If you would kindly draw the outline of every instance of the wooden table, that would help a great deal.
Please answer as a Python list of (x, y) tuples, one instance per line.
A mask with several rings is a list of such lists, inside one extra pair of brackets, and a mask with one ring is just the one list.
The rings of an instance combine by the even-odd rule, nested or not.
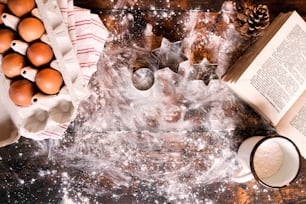
[[(148, 0), (137, 1), (135, 8), (140, 8), (146, 10), (152, 8), (152, 4), (155, 8), (162, 9), (200, 9), (205, 11), (207, 10), (215, 12), (219, 12), (224, 1), (220, 0), (203, 0), (205, 1), (197, 0), (176, 0), (168, 1), (171, 3), (167, 3), (167, 1), (157, 0), (152, 1)], [(302, 0), (283, 1), (279, 0), (246, 0), (255, 4), (264, 4), (268, 5), (271, 15), (274, 16), (281, 12), (285, 12), (293, 10), (297, 10), (302, 16), (306, 16), (306, 9), (305, 2)], [(82, 7), (90, 8), (94, 11), (98, 11), (111, 9), (115, 8), (113, 7), (118, 1), (109, 1), (87, 0), (77, 0), (74, 2)], [(119, 6), (118, 9), (124, 8), (124, 6)], [(125, 1), (128, 2), (134, 2), (132, 1)]]
[[(258, 186), (253, 181), (245, 184), (228, 184), (224, 192), (217, 194), (213, 194), (217, 187), (218, 189), (218, 184), (214, 184), (208, 188), (210, 190), (205, 190), (205, 196), (211, 198), (218, 203), (306, 203), (306, 172), (305, 174), (306, 166), (306, 162), (304, 159), (302, 169), (297, 183), (288, 187), (280, 189), (268, 189)], [(204, 1), (190, 0), (172, 0), (168, 1), (157, 0), (153, 1), (147, 0), (138, 0), (136, 4), (132, 5), (132, 1), (126, 1), (131, 3), (130, 5), (137, 9), (143, 10), (145, 12), (149, 12), (153, 8), (163, 10), (172, 10), (176, 11), (197, 9), (204, 11), (219, 12), (224, 1), (220, 0), (208, 0)], [(300, 0), (285, 1), (277, 0), (255, 0), (249, 1), (255, 4), (259, 3), (268, 5), (271, 17), (271, 20), (281, 12), (288, 12), (286, 11), (297, 10), (306, 20), (306, 5), (304, 1)], [(101, 15), (101, 19), (107, 19), (107, 17), (112, 11), (116, 2), (112, 3), (108, 1), (86, 0), (74, 1), (81, 6), (89, 8)], [(176, 22), (173, 21), (165, 23), (163, 29), (172, 34), (173, 35), (167, 35), (170, 33), (159, 33), (173, 40), (179, 40), (181, 36), (177, 36), (172, 26), (176, 24)], [(122, 7), (116, 7), (116, 9), (124, 9), (129, 8), (129, 5), (121, 5)]]
[[(58, 160), (54, 160), (47, 149), (42, 152), (37, 152), (40, 146), (47, 147), (52, 144), (52, 141), (35, 142), (21, 137), (19, 143), (0, 149), (0, 176), (1, 180), (0, 189), (0, 202), (3, 203), (15, 202), (20, 203), (59, 203), (64, 196), (71, 188), (76, 196), (72, 199), (82, 202), (82, 196), (90, 198), (94, 197), (96, 202), (103, 203), (154, 203), (155, 200), (148, 195), (150, 199), (146, 200), (142, 198), (143, 194), (137, 197), (138, 187), (147, 187), (139, 184), (131, 188), (127, 188), (115, 189), (108, 194), (99, 194), (99, 192), (104, 190), (113, 184), (111, 180), (106, 177), (95, 179), (77, 168), (67, 168), (64, 162)], [(241, 184), (230, 182), (214, 182), (197, 191), (199, 198), (202, 198), (202, 203), (212, 201), (215, 203), (280, 203), (306, 203), (306, 161), (303, 160), (301, 172), (296, 182), (288, 187), (279, 189), (273, 189), (267, 188), (253, 181)], [(167, 4), (165, 0), (138, 0), (133, 8), (141, 8), (143, 12), (148, 14), (147, 19), (153, 22), (155, 21), (152, 8), (162, 11), (169, 10), (176, 12), (183, 12), (186, 10), (195, 9), (199, 12), (203, 12), (212, 11), (211, 15), (216, 15), (221, 8), (223, 1), (217, 0), (198, 1), (186, 0), (171, 0)], [(88, 0), (75, 0), (75, 4), (85, 8), (89, 8), (94, 12), (99, 14), (101, 18), (108, 28), (112, 31), (116, 31), (116, 24), (107, 24), (109, 17), (120, 10), (129, 8), (121, 5), (114, 10), (114, 5), (119, 1), (114, 1)], [(272, 18), (280, 12), (296, 9), (306, 18), (306, 4), (301, 0), (286, 1), (274, 0), (253, 1), (257, 3), (268, 4)], [(171, 40), (180, 40), (183, 34), (173, 29), (173, 25), (178, 23), (173, 19), (167, 22), (160, 22), (163, 26), (154, 31), (159, 35), (163, 35)], [(249, 131), (247, 125), (242, 124), (237, 129), (238, 133), (245, 134)], [(248, 108), (248, 116), (253, 117), (255, 122), (259, 121), (258, 115)], [(71, 135), (76, 134), (74, 127), (75, 123), (73, 122), (67, 131), (67, 135)], [(94, 189), (94, 192), (85, 191), (87, 185)], [(164, 197), (158, 197), (155, 199), (164, 202), (168, 202)], [(70, 177), (65, 179), (66, 172), (69, 172)], [(126, 0), (127, 3), (133, 4), (133, 0)], [(255, 130), (255, 132), (260, 134), (261, 129)], [(76, 181), (72, 184), (68, 186), (69, 181)], [(248, 120), (246, 115), (241, 121)], [(113, 194), (122, 195), (114, 198)], [(234, 106), (229, 109), (234, 112)], [(267, 132), (264, 128), (263, 132)], [(239, 144), (237, 142), (236, 149)], [(150, 190), (146, 193), (150, 194)]]

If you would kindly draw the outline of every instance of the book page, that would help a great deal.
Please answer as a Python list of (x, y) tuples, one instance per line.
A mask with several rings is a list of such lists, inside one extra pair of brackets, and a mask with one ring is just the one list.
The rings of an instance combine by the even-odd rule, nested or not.
[(277, 33), (264, 48), (241, 76), (235, 83), (228, 82), (229, 86), (243, 99), (251, 105), (252, 107), (275, 125), (276, 125), (283, 116), (300, 96), (304, 92), (306, 85), (306, 24), (300, 16), (299, 17), (295, 11), (293, 14)]
[(294, 141), (300, 150), (300, 151), (304, 158), (306, 158), (306, 90), (303, 95), (300, 98), (294, 105), (285, 115), (281, 120), (276, 126), (276, 129), (279, 134), (287, 137)]

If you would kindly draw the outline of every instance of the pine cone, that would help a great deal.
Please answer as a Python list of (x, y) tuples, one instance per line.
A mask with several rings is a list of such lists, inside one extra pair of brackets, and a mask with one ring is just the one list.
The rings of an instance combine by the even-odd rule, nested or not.
[(236, 11), (237, 11), (236, 15), (235, 26), (237, 30), (240, 34), (243, 37), (247, 39), (252, 37), (256, 37), (260, 35), (265, 28), (267, 28), (270, 23), (269, 11), (267, 5), (257, 4), (259, 5), (253, 5), (249, 3), (243, 2), (237, 2), (236, 5)]

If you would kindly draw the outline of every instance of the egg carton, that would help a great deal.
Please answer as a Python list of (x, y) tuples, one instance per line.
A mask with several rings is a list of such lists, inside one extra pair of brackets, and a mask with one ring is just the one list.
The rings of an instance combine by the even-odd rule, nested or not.
[[(0, 95), (0, 127), (1, 131), (0, 142), (0, 146), (4, 146), (17, 141), (22, 136), (38, 140), (42, 139), (51, 138), (57, 139), (62, 138), (62, 135), (70, 122), (76, 117), (79, 102), (88, 95), (88, 90), (82, 79), (82, 74), (79, 62), (75, 51), (71, 41), (67, 27), (63, 19), (60, 9), (56, 0), (36, 0), (36, 4), (37, 8), (31, 13), (41, 19), (45, 27), (46, 33), (41, 39), (52, 47), (55, 59), (50, 66), (60, 71), (63, 77), (64, 85), (58, 94), (54, 95), (49, 95), (37, 94), (33, 96), (31, 105), (26, 107), (21, 107), (14, 104), (11, 100), (8, 92), (11, 81), (0, 71), (0, 88), (3, 92)], [(24, 77), (30, 79), (36, 74), (29, 69), (27, 73)], [(21, 42), (20, 47), (15, 45), (15, 49), (21, 52), (26, 50), (26, 44), (24, 47)], [(11, 22), (7, 22), (10, 26), (14, 26), (14, 21), (16, 25), (16, 19), (12, 18)], [(0, 65), (2, 62), (2, 56), (0, 56)]]

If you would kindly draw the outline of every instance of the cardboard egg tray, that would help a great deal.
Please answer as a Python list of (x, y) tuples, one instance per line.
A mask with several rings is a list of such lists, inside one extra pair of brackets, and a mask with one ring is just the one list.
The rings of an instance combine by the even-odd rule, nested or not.
[[(37, 94), (32, 99), (32, 105), (25, 107), (21, 107), (14, 104), (9, 97), (9, 92), (10, 80), (0, 70), (0, 88), (2, 93), (0, 95), (0, 146), (4, 146), (12, 143), (18, 140), (20, 136), (28, 137), (34, 139), (61, 138), (63, 131), (68, 127), (68, 123), (75, 118), (79, 102), (86, 97), (88, 91), (82, 79), (82, 74), (79, 62), (66, 25), (58, 4), (56, 0), (36, 0), (37, 9), (36, 14), (42, 20), (46, 30), (46, 34), (43, 41), (47, 42), (53, 49), (55, 60), (51, 63), (51, 67), (56, 69), (61, 72), (63, 78), (64, 84), (59, 93), (55, 95), (49, 95)], [(0, 56), (0, 65), (2, 60), (2, 56)]]

